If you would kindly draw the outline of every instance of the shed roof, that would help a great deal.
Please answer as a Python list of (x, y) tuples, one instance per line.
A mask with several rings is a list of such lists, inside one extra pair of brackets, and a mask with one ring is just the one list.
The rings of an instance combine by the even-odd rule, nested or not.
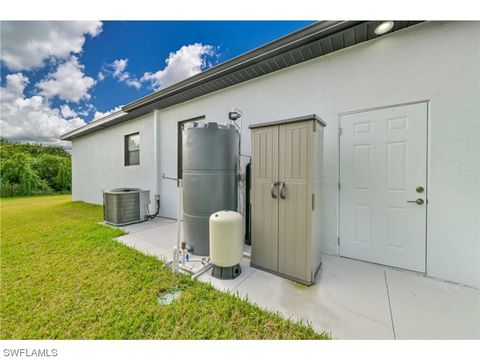
[[(321, 21), (282, 37), (172, 85), (134, 101), (122, 107), (121, 111), (116, 112), (65, 134), (61, 136), (61, 140), (71, 140), (105, 128), (110, 127), (148, 113), (156, 109), (162, 109), (238, 84), (297, 64), (379, 37), (374, 31), (377, 26), (381, 21)], [(422, 21), (395, 21), (395, 25), (391, 32), (395, 32), (419, 23)]]

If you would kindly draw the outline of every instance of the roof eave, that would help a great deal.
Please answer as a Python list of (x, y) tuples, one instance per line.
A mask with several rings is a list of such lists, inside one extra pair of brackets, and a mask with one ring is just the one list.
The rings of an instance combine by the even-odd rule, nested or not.
[(272, 56), (273, 54), (285, 51), (290, 47), (298, 46), (299, 43), (306, 42), (312, 37), (319, 38), (330, 35), (336, 32), (363, 22), (361, 21), (320, 21), (259, 47), (200, 73), (186, 79), (161, 90), (148, 95), (123, 106), (121, 110), (128, 112), (153, 103), (159, 99), (180, 92), (204, 82), (210, 81), (214, 77), (225, 76), (260, 60), (264, 57)]
[[(378, 36), (374, 34), (374, 29), (381, 21), (323, 21), (314, 24), (262, 46), (168, 87), (139, 99), (122, 107), (121, 111), (103, 118), (63, 135), (60, 139), (69, 141), (102, 129), (113, 126), (149, 113), (156, 109), (162, 109), (194, 99), (267, 74), (273, 72), (367, 41), (377, 38)], [(422, 22), (423, 21), (396, 21), (394, 29), (390, 32), (395, 32)], [(275, 59), (282, 59), (283, 65), (278, 65)], [(272, 62), (276, 66), (269, 67)], [(324, 44), (326, 50), (319, 44)]]

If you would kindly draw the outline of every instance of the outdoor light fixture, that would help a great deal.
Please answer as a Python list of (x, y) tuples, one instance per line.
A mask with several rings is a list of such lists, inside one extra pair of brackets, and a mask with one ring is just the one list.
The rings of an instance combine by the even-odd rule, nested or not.
[(382, 21), (375, 29), (375, 34), (378, 35), (382, 35), (387, 33), (393, 29), (394, 25), (394, 21)]
[(229, 119), (229, 120), (234, 121), (235, 121), (241, 118), (242, 114), (243, 113), (239, 110), (234, 108), (231, 112), (228, 113)]

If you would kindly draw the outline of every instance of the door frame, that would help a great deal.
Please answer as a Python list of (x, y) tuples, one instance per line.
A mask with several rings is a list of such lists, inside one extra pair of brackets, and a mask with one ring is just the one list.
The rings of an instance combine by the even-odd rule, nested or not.
[(177, 187), (179, 187), (179, 180), (183, 179), (183, 165), (182, 161), (183, 151), (183, 129), (184, 125), (190, 122), (198, 121), (206, 119), (206, 115), (200, 115), (194, 117), (182, 120), (177, 121), (177, 179), (176, 177), (177, 183)]
[[(341, 184), (341, 176), (340, 172), (341, 166), (340, 162), (341, 148), (341, 116), (371, 111), (380, 110), (396, 107), (425, 103), (427, 108), (426, 141), (426, 181), (425, 202), (426, 210), (425, 219), (426, 223), (425, 230), (425, 274), (429, 274), (428, 267), (428, 230), (429, 218), (428, 214), (430, 181), (431, 161), (431, 118), (430, 99), (424, 99), (426, 100), (421, 100), (373, 107), (347, 111), (337, 113), (337, 186), (337, 207), (336, 211), (337, 219), (337, 227), (336, 231), (337, 241), (337, 256), (341, 257), (340, 252), (341, 241), (340, 236), (341, 219), (340, 218), (340, 192), (341, 190), (338, 185)], [(413, 271), (406, 269), (401, 269), (407, 271)], [(365, 260), (357, 260), (361, 262)], [(381, 265), (385, 267), (389, 265)], [(394, 268), (394, 266), (389, 266)]]

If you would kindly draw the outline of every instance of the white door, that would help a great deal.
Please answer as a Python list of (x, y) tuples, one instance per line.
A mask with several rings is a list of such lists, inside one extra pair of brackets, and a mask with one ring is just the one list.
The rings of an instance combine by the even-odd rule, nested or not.
[(426, 221), (427, 137), (427, 103), (414, 104), (361, 112), (341, 116), (340, 121), (341, 130), (340, 143), (340, 232), (340, 255), (344, 256), (421, 272), (425, 272), (426, 236)]

